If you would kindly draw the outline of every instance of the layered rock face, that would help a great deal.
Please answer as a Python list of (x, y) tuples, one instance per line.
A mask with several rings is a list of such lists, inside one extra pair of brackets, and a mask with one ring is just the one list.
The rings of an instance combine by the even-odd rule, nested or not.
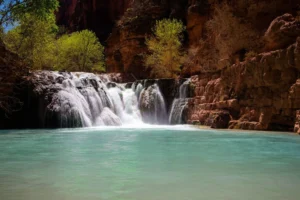
[(292, 15), (288, 13), (278, 17), (274, 20), (273, 21), (268, 29), (265, 34), (264, 37), (266, 44), (265, 46), (266, 50), (271, 50), (276, 49), (285, 48), (295, 41), (295, 38), (300, 35), (300, 21), (295, 19)]
[(298, 38), (296, 43), (285, 49), (281, 49), (261, 54), (247, 61), (231, 66), (213, 74), (202, 74), (192, 77), (192, 86), (194, 89), (196, 97), (189, 102), (189, 123), (198, 123), (211, 126), (215, 128), (231, 128), (257, 130), (279, 130), (292, 131), (295, 124), (295, 131), (299, 130), (300, 89), (300, 81), (299, 77), (300, 67), (300, 38)]

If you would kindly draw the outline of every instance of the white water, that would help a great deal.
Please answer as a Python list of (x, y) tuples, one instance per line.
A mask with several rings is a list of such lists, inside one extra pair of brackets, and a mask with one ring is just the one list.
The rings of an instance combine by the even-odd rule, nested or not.
[(169, 123), (172, 124), (182, 124), (183, 122), (183, 114), (184, 110), (188, 105), (188, 98), (187, 100), (188, 94), (188, 90), (190, 82), (190, 79), (189, 79), (186, 81), (180, 86), (179, 91), (179, 98), (175, 98), (172, 104), (171, 113), (170, 111), (169, 119)]
[(139, 106), (142, 112), (142, 117), (143, 121), (144, 121), (151, 124), (167, 124), (167, 112), (165, 103), (164, 98), (157, 84), (155, 84), (151, 86), (142, 90), (139, 97)]
[[(64, 79), (61, 84), (57, 83), (54, 85), (61, 89), (53, 95), (52, 102), (48, 105), (46, 109), (45, 124), (51, 124), (55, 127), (80, 127), (109, 126), (144, 125), (144, 123), (155, 124), (167, 124), (166, 119), (168, 118), (164, 98), (160, 91), (159, 87), (155, 84), (145, 89), (141, 83), (133, 84), (132, 88), (125, 88), (125, 85), (113, 83), (109, 82), (108, 76), (103, 80), (94, 74), (84, 73), (73, 73), (62, 76), (61, 74), (53, 72), (55, 78), (59, 77)], [(145, 105), (147, 109), (145, 110)]]

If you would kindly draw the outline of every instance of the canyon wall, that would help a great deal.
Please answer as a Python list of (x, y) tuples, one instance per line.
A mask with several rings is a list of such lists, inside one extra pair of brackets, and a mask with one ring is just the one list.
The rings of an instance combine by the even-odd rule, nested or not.
[(207, 125), (216, 128), (225, 128), (255, 130), (267, 130), (294, 131), (300, 133), (299, 125), (300, 99), (300, 22), (294, 18), (290, 14), (286, 14), (275, 19), (265, 33), (266, 46), (275, 50), (264, 52), (246, 60), (224, 68), (214, 73), (203, 73), (192, 77), (191, 82), (195, 97), (189, 101), (189, 123)]
[[(145, 43), (145, 38), (150, 34), (155, 21), (164, 18), (176, 18), (182, 20), (187, 29), (183, 43), (186, 51), (191, 48), (197, 48), (200, 46), (199, 41), (207, 36), (205, 32), (205, 25), (213, 13), (213, 8), (214, 3), (224, 2), (224, 0), (132, 0), (120, 0), (116, 1), (100, 0), (88, 0), (84, 1), (74, 0), (60, 0), (61, 6), (57, 14), (57, 20), (60, 25), (64, 25), (69, 31), (73, 31), (85, 29), (90, 29), (94, 31), (106, 48), (106, 60), (108, 72), (122, 72), (131, 73), (138, 79), (149, 78), (149, 70), (145, 68), (143, 56), (147, 51)], [(267, 0), (261, 1), (252, 0), (253, 4), (252, 9), (261, 10), (252, 18), (255, 30), (264, 31), (275, 17), (283, 14), (287, 12), (295, 13), (298, 4), (297, 0), (277, 0), (265, 9), (260, 8), (262, 2), (268, 2)], [(239, 0), (228, 1), (232, 7), (239, 5)], [(188, 76), (196, 73), (188, 72), (184, 76)]]

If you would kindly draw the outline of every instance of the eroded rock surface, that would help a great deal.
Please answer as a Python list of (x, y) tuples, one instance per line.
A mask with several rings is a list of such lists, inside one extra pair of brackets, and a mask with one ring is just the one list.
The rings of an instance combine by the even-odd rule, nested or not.
[(300, 21), (296, 19), (293, 15), (287, 13), (274, 19), (270, 26), (266, 32), (264, 38), (266, 42), (266, 50), (274, 50), (278, 49), (285, 48), (295, 41), (295, 40), (300, 34)]
[(228, 118), (225, 113), (230, 114), (230, 120), (227, 127), (237, 129), (264, 130), (277, 130), (292, 131), (295, 125), (295, 130), (298, 131), (299, 124), (300, 92), (300, 80), (299, 76), (300, 68), (300, 50), (300, 37), (297, 42), (285, 49), (278, 50), (260, 54), (247, 61), (228, 67), (217, 73), (211, 74), (202, 74), (192, 77), (192, 86), (195, 92), (195, 97), (189, 103), (189, 123), (202, 124), (218, 128), (217, 121), (222, 121), (220, 127), (225, 129)]

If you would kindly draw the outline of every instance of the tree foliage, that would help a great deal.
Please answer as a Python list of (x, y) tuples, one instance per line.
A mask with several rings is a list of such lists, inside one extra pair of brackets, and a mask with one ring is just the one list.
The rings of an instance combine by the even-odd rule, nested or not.
[(82, 31), (73, 33), (70, 35), (65, 35), (58, 39), (57, 43), (58, 55), (57, 54), (58, 61), (55, 69), (61, 70), (76, 71), (93, 71), (100, 72), (104, 71), (104, 53), (103, 55), (104, 48), (98, 40), (98, 39), (94, 33), (88, 30), (84, 30)]
[(8, 49), (13, 52), (16, 53), (29, 64), (30, 64), (32, 69), (51, 69), (54, 63), (53, 52), (54, 47), (53, 46), (58, 28), (55, 23), (55, 18), (54, 14), (48, 15), (46, 19), (40, 19), (33, 15), (25, 14), (19, 22), (19, 26), (16, 27), (8, 32), (4, 37), (4, 41)]
[(56, 36), (58, 28), (55, 24), (55, 19), (54, 15), (48, 16), (47, 20), (38, 19), (34, 16), (28, 14), (20, 20), (20, 25), (9, 31), (4, 37), (4, 41), (8, 49), (13, 52), (16, 53), (30, 65), (33, 70), (39, 69), (77, 71), (104, 71), (104, 57), (103, 53), (104, 49), (93, 32), (86, 30), (80, 32), (76, 32), (69, 35), (64, 35), (57, 39)]
[(0, 0), (0, 24), (1, 26), (9, 24), (19, 20), (21, 18), (25, 15), (28, 14), (33, 15), (38, 18), (43, 19), (47, 18), (49, 14), (53, 13), (58, 7), (60, 3), (56, 0)]
[(185, 29), (185, 27), (182, 22), (174, 19), (162, 19), (164, 20), (157, 21), (155, 26), (153, 30), (154, 36), (146, 39), (146, 44), (151, 54), (147, 55), (145, 63), (147, 67), (151, 68), (151, 72), (154, 77), (163, 78), (170, 78), (175, 76), (180, 72), (180, 68), (183, 63), (183, 59), (184, 55), (182, 52), (181, 47), (182, 46), (181, 41), (183, 36), (182, 34)]

